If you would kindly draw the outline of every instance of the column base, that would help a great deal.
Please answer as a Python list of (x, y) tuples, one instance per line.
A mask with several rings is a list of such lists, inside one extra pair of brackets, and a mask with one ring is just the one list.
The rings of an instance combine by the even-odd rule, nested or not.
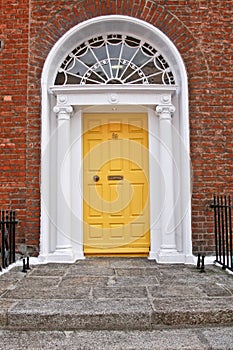
[(158, 254), (156, 252), (150, 251), (149, 253), (148, 260), (157, 260), (157, 258)]
[(159, 263), (168, 263), (172, 264), (179, 263), (185, 263), (185, 255), (182, 253), (177, 252), (177, 250), (170, 248), (161, 248), (157, 254), (157, 256), (156, 261)]
[(48, 255), (49, 260), (51, 261), (64, 263), (69, 262), (74, 262), (75, 260), (75, 258), (71, 247), (57, 247), (54, 253)]
[(192, 255), (187, 255), (183, 253), (180, 253), (176, 251), (165, 252), (164, 250), (160, 250), (159, 252), (152, 252), (152, 251), (149, 253), (148, 260), (154, 260), (158, 263), (165, 264), (177, 264), (175, 263), (181, 264), (194, 265), (196, 264), (195, 257)]
[(86, 259), (86, 258), (83, 252), (77, 252), (79, 253), (76, 252), (74, 256), (76, 262), (76, 260), (82, 260)]
[(50, 263), (73, 263), (77, 261), (78, 260), (84, 260), (85, 258), (85, 257), (83, 253), (73, 254), (73, 252), (69, 252), (69, 253), (66, 251), (61, 252), (60, 250), (58, 251), (53, 252), (55, 253), (50, 253), (46, 255), (40, 255), (38, 258), (39, 263), (45, 263), (43, 264)]
[(185, 264), (195, 265), (196, 264), (196, 260), (194, 256), (195, 255), (190, 254), (192, 255), (185, 255)]

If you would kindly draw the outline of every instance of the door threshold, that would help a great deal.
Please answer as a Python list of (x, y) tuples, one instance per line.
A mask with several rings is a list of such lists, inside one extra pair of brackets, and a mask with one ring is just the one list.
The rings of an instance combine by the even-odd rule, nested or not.
[(117, 257), (124, 258), (142, 258), (140, 257), (148, 258), (149, 254), (147, 253), (134, 253), (136, 254), (128, 253), (118, 253), (120, 254), (114, 253), (116, 254), (110, 253), (99, 253), (101, 254), (95, 253), (84, 253), (85, 257), (104, 257), (109, 258), (107, 257), (114, 258), (119, 258)]

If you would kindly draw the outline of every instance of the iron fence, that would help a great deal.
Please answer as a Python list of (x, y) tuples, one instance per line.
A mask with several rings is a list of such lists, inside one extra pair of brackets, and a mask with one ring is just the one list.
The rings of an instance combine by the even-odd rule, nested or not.
[(222, 265), (222, 269), (228, 269), (233, 271), (233, 251), (232, 240), (233, 242), (232, 231), (232, 200), (231, 196), (221, 195), (217, 195), (219, 196), (214, 196), (213, 203), (209, 206), (214, 209), (214, 220), (215, 240), (216, 258), (216, 262)]
[(0, 230), (1, 234), (0, 251), (1, 256), (0, 269), (5, 268), (10, 264), (14, 262), (15, 262), (15, 240), (16, 224), (19, 222), (16, 220), (16, 216), (15, 211), (2, 210), (1, 212), (0, 210)]

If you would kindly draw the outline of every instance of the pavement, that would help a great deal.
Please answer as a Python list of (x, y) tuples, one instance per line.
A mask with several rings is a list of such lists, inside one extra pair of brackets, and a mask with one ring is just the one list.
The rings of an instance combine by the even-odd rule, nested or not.
[(134, 350), (155, 349), (164, 350), (177, 349), (228, 350), (233, 349), (233, 276), (215, 265), (208, 265), (203, 274), (194, 266), (181, 264), (175, 265), (162, 265), (144, 258), (88, 258), (72, 264), (49, 264), (32, 266), (28, 273), (23, 273), (21, 265), (0, 276), (0, 349), (12, 350), (17, 349), (55, 349)]

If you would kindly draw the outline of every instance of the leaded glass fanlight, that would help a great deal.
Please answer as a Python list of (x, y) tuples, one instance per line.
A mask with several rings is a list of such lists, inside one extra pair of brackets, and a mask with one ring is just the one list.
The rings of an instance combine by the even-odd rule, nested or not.
[(84, 42), (73, 50), (65, 59), (61, 65), (56, 76), (55, 85), (72, 85), (101, 84), (152, 84), (175, 85), (175, 80), (172, 71), (168, 63), (159, 51), (146, 42), (135, 37), (119, 34), (107, 34), (92, 38)]

